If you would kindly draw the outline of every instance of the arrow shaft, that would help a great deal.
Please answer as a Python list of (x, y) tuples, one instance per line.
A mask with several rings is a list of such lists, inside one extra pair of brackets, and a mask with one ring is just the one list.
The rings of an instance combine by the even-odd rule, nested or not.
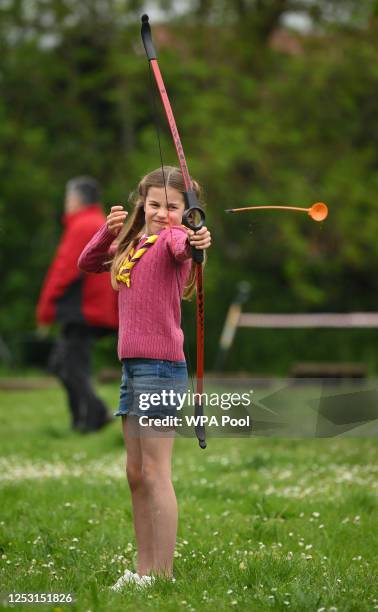
[(298, 211), (307, 212), (311, 209), (307, 208), (298, 207), (290, 206), (270, 205), (267, 205), (263, 206), (255, 206), (229, 209), (228, 212), (238, 212), (254, 210), (267, 209), (274, 209), (293, 210)]

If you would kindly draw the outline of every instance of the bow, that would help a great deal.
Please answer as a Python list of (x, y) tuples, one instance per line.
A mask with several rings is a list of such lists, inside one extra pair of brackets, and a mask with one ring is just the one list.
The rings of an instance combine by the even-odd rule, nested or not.
[[(175, 147), (185, 187), (184, 197), (185, 205), (185, 211), (183, 217), (183, 225), (197, 232), (205, 224), (205, 214), (199, 203), (193, 187), (181, 141), (171, 106), (157, 60), (157, 55), (153, 45), (148, 15), (142, 15), (141, 36), (148, 60), (153, 73), (157, 88), (159, 92)], [(202, 423), (203, 411), (202, 402), (204, 363), (204, 301), (203, 278), (203, 269), (202, 265), (204, 257), (203, 250), (198, 250), (192, 247), (192, 258), (195, 263), (196, 275), (196, 307), (197, 341), (196, 385), (195, 408), (196, 423), (195, 431), (201, 448), (206, 448), (205, 429)]]

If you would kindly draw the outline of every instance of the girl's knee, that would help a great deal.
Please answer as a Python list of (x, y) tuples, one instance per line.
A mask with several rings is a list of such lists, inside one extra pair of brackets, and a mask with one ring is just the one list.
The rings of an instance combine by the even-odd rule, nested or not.
[(169, 472), (162, 469), (155, 465), (144, 465), (143, 467), (142, 478), (144, 486), (149, 490), (152, 490), (156, 488), (162, 488), (166, 485), (171, 483), (171, 477)]
[(126, 467), (126, 474), (130, 489), (134, 490), (143, 485), (143, 473), (140, 467), (128, 463)]

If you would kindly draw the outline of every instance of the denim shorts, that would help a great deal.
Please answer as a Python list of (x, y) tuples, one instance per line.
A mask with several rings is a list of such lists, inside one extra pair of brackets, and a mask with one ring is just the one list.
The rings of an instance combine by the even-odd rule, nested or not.
[(166, 416), (175, 416), (180, 403), (177, 394), (185, 394), (188, 389), (188, 376), (186, 362), (141, 358), (127, 358), (122, 360), (122, 377), (120, 389), (120, 397), (118, 409), (113, 416), (144, 416), (162, 418)]

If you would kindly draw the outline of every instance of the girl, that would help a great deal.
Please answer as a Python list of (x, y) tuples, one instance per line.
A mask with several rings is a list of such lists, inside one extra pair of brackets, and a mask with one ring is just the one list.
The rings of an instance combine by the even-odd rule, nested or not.
[[(127, 456), (126, 472), (131, 494), (137, 549), (137, 575), (127, 570), (111, 589), (119, 591), (128, 581), (143, 585), (152, 584), (155, 575), (171, 578), (177, 530), (177, 503), (171, 479), (171, 460), (174, 435), (172, 428), (163, 436), (158, 437), (152, 425), (146, 427), (139, 422), (139, 416), (160, 417), (175, 414), (176, 406), (152, 405), (146, 411), (141, 408), (139, 397), (169, 389), (179, 392), (187, 391), (187, 372), (183, 347), (183, 333), (180, 326), (181, 299), (189, 298), (195, 287), (195, 271), (191, 256), (191, 246), (204, 250), (212, 244), (210, 234), (205, 226), (195, 233), (181, 225), (185, 207), (183, 194), (185, 190), (181, 172), (178, 168), (166, 166), (146, 175), (139, 184), (133, 212), (124, 226), (127, 215), (122, 206), (113, 206), (105, 224), (94, 236), (81, 254), (78, 263), (80, 270), (98, 273), (110, 269), (113, 288), (119, 291), (119, 324), (118, 355), (122, 363), (122, 377), (119, 408), (115, 415), (122, 416), (122, 427)], [(193, 188), (199, 198), (200, 188), (193, 180)]]

